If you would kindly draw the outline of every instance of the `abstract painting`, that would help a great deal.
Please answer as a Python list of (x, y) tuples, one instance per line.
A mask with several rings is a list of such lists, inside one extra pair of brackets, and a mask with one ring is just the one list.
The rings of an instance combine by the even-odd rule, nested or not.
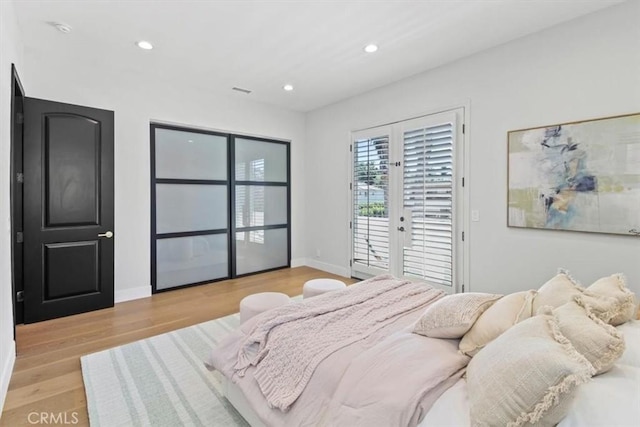
[(519, 227), (609, 233), (640, 236), (640, 113), (634, 114), (513, 131), (508, 132), (508, 226)]

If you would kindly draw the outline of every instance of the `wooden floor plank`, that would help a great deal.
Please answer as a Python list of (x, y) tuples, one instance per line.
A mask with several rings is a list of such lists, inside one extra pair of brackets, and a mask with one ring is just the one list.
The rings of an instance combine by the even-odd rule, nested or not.
[(66, 387), (71, 387), (75, 388), (82, 383), (82, 377), (80, 369), (76, 369), (71, 372), (48, 379), (32, 384), (17, 388), (12, 389), (13, 392), (7, 396), (4, 407), (8, 410), (14, 409), (21, 406), (34, 406), (38, 401), (48, 399), (63, 393)]
[[(88, 417), (80, 364), (81, 356), (192, 325), (237, 312), (240, 300), (249, 294), (267, 291), (282, 292), (292, 296), (301, 294), (304, 281), (320, 277), (337, 278), (350, 284), (355, 281), (307, 267), (298, 267), (157, 294), (151, 297), (121, 303), (112, 308), (28, 325), (19, 325), (16, 332), (17, 357), (3, 411), (0, 420), (0, 426), (14, 426), (33, 425), (43, 413), (49, 416), (46, 425), (88, 425)], [(51, 423), (51, 414), (63, 423)]]

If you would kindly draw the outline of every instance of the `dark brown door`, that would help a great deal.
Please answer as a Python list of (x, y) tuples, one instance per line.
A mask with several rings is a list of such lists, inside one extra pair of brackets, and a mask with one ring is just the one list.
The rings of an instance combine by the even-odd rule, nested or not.
[(114, 218), (113, 177), (114, 113), (109, 111), (30, 98), (25, 98), (24, 149), (24, 321), (29, 323), (113, 306)]

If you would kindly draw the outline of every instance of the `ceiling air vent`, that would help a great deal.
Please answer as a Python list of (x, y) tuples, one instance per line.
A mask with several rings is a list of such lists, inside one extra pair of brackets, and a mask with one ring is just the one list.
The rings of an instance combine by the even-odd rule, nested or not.
[(243, 93), (248, 94), (249, 94), (253, 91), (250, 90), (238, 87), (233, 87), (232, 90)]

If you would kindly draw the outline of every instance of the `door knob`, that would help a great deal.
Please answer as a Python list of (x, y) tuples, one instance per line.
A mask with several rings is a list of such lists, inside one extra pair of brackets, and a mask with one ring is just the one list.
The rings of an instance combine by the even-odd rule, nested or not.
[(404, 232), (405, 230), (406, 229), (402, 226), (401, 226), (397, 228), (399, 231)]
[(112, 231), (108, 231), (105, 233), (98, 234), (98, 237), (102, 237), (111, 238), (113, 237), (113, 233)]

